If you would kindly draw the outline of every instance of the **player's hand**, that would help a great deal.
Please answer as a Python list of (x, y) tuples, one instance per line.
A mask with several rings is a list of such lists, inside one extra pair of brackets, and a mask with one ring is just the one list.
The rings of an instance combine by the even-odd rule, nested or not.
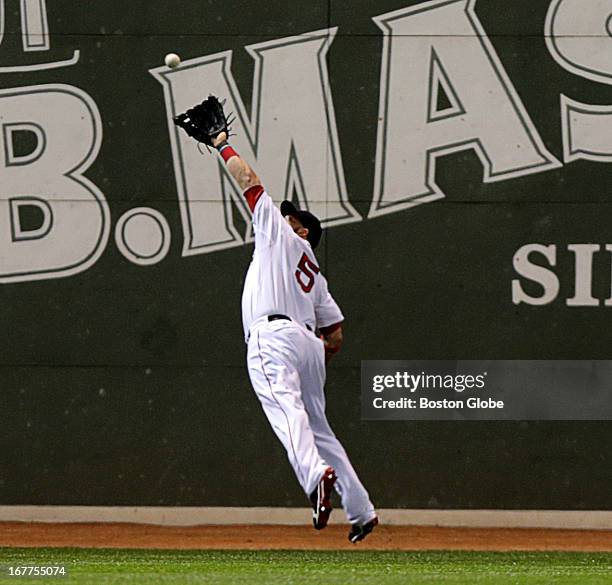
[(221, 131), (216, 137), (212, 138), (212, 145), (215, 147), (224, 142), (227, 141), (227, 134), (225, 131)]
[(343, 337), (342, 328), (339, 328), (334, 331), (328, 335), (322, 336), (323, 341), (325, 350), (325, 359), (327, 365), (333, 356), (340, 350), (343, 342)]
[(326, 339), (324, 335), (320, 334), (319, 337), (323, 343), (324, 347), (325, 357), (325, 364), (327, 365), (333, 356), (334, 352), (330, 352), (328, 349), (328, 345)]
[(217, 97), (210, 95), (207, 99), (184, 112), (173, 118), (174, 123), (181, 128), (191, 137), (209, 146), (215, 146), (227, 138), (230, 132), (232, 120), (232, 116), (228, 117), (224, 114), (223, 103), (219, 101)]

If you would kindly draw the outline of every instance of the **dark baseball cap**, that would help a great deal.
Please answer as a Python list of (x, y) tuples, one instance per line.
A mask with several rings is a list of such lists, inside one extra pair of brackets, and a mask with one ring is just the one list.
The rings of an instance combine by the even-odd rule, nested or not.
[(283, 217), (290, 216), (300, 221), (304, 227), (308, 229), (307, 239), (314, 250), (319, 243), (323, 231), (319, 219), (311, 213), (307, 211), (297, 209), (291, 201), (286, 200), (281, 203), (280, 210)]

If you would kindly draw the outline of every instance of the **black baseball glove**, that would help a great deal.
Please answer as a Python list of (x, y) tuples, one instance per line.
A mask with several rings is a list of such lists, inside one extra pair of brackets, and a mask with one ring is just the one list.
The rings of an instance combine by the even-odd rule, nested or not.
[(201, 142), (209, 146), (213, 146), (212, 140), (222, 132), (226, 132), (229, 136), (231, 120), (228, 120), (223, 110), (223, 103), (220, 102), (217, 97), (210, 95), (206, 100), (183, 113), (173, 118), (174, 123), (185, 130), (188, 135)]

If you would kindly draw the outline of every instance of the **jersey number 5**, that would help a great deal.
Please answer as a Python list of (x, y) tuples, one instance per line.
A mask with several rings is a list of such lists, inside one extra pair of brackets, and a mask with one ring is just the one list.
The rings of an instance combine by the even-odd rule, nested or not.
[(295, 273), (296, 278), (300, 286), (304, 292), (309, 293), (313, 288), (315, 281), (315, 275), (319, 273), (320, 271), (319, 267), (309, 259), (306, 253), (303, 254), (298, 264), (298, 268)]

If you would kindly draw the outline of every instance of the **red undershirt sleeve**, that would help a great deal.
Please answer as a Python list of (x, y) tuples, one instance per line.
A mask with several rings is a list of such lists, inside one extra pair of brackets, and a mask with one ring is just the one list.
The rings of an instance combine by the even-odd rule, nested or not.
[(262, 185), (256, 185), (251, 187), (244, 192), (244, 196), (249, 206), (251, 212), (254, 212), (255, 206), (257, 202), (261, 196), (264, 190)]

